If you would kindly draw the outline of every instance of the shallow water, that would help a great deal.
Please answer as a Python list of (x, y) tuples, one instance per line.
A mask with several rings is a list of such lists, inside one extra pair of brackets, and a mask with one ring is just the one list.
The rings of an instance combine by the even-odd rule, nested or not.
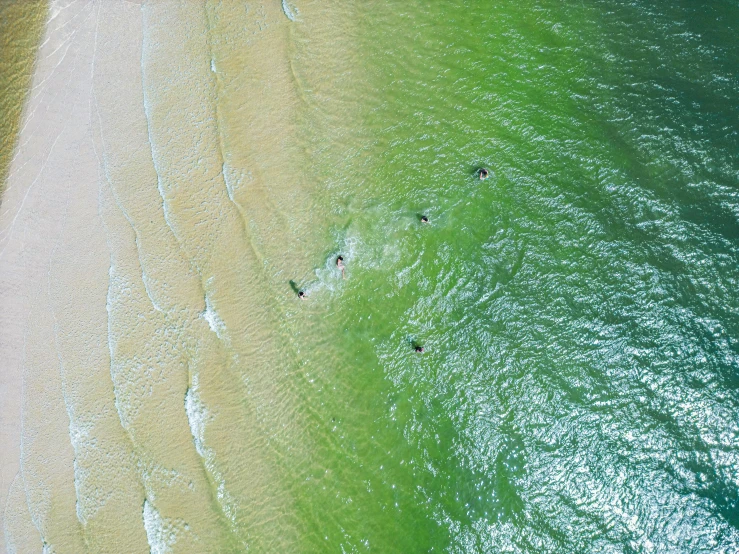
[[(61, 552), (78, 542), (93, 551), (112, 535), (140, 522), (151, 552), (732, 552), (739, 548), (739, 299), (736, 294), (739, 228), (737, 79), (739, 6), (733, 3), (578, 2), (453, 2), (431, 7), (419, 2), (274, 2), (270, 5), (149, 3), (141, 10), (140, 39), (120, 40), (115, 25), (98, 26), (96, 140), (106, 170), (99, 203), (111, 260), (105, 297), (97, 300), (108, 316), (109, 390), (72, 393), (65, 409), (72, 421), (96, 395), (115, 408), (94, 419), (95, 432), (72, 435), (77, 531), (54, 532), (55, 511), (29, 508), (48, 548)], [(115, 476), (128, 495), (111, 509), (89, 491), (110, 476), (111, 467), (95, 460), (98, 432), (125, 463)], [(141, 57), (140, 90), (116, 73), (115, 55)], [(60, 388), (87, 381), (87, 366), (69, 366)], [(128, 130), (127, 102), (142, 112), (136, 132)], [(70, 317), (65, 324), (72, 353), (80, 323)], [(105, 4), (96, 16), (110, 22), (116, 10)], [(50, 294), (64, 312), (62, 284)], [(334, 265), (338, 254), (346, 261), (346, 280)], [(481, 165), (491, 169), (488, 181), (475, 178)]]
[[(10, 0), (3, 0), (0, 5), (0, 182), (5, 182), (19, 129), (20, 120), (25, 98), (32, 76), (34, 58), (43, 29), (43, 25), (48, 8), (46, 0), (29, 0), (22, 2), (14, 2)], [(4, 190), (0, 185), (0, 194)]]

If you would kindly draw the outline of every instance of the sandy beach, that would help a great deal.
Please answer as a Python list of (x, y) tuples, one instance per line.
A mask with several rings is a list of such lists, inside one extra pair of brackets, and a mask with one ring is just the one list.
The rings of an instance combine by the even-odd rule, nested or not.
[[(76, 437), (92, 431), (92, 419), (107, 409), (102, 404), (84, 403), (100, 391), (83, 389), (108, 386), (107, 396), (113, 400), (109, 379), (75, 381), (69, 377), (78, 371), (93, 374), (109, 366), (107, 344), (105, 301), (109, 255), (100, 214), (101, 163), (96, 150), (91, 108), (94, 104), (93, 69), (98, 46), (98, 7), (84, 2), (52, 3), (18, 143), (2, 204), (0, 247), (2, 314), (0, 333), (4, 355), (2, 479), (3, 521), (8, 549), (19, 552), (39, 551), (44, 536), (58, 535), (72, 546), (79, 538), (75, 488), (81, 484), (74, 474), (76, 465), (85, 464), (84, 456), (73, 447)], [(50, 512), (61, 514), (58, 522), (44, 521)], [(141, 531), (131, 536), (131, 544), (145, 540)], [(135, 5), (124, 3), (135, 16), (140, 15)], [(76, 427), (81, 420), (87, 420), (86, 428)], [(25, 471), (18, 472), (22, 456)]]
[[(204, 12), (200, 6), (183, 2), (156, 3), (52, 1), (0, 216), (0, 346), (4, 354), (2, 377), (2, 525), (10, 552), (28, 552), (59, 543), (72, 551), (145, 551), (174, 544), (191, 551), (217, 551), (224, 543), (244, 547), (244, 521), (252, 531), (250, 542), (268, 549), (294, 540), (293, 532), (268, 524), (286, 504), (268, 458), (267, 429), (279, 429), (290, 448), (300, 448), (298, 435), (278, 381), (256, 368), (272, 366), (269, 310), (261, 293), (266, 277), (287, 269), (305, 273), (311, 266), (306, 247), (292, 260), (283, 255), (285, 242), (299, 242), (317, 230), (300, 214), (311, 208), (298, 182), (271, 186), (297, 148), (289, 142), (291, 107), (297, 105), (292, 72), (269, 69), (266, 52), (287, 57), (284, 26), (290, 22), (279, 3), (259, 12), (263, 27), (246, 28), (252, 61), (235, 58), (228, 40), (210, 42), (209, 24), (231, 20), (230, 6)], [(221, 56), (237, 62), (221, 65), (221, 79), (242, 79), (240, 96), (256, 98), (247, 112), (225, 92), (221, 109), (214, 100), (222, 85), (214, 76)], [(247, 453), (249, 472), (238, 459), (216, 454), (229, 448)], [(234, 149), (241, 158), (224, 157), (223, 142), (244, 145)], [(234, 387), (231, 374), (248, 367), (251, 374)], [(256, 73), (244, 74), (240, 63), (250, 63)], [(191, 29), (187, 42), (179, 37), (181, 28)], [(245, 430), (240, 439), (232, 436), (233, 427)], [(210, 406), (229, 416), (219, 419)], [(225, 32), (244, 35), (242, 27)], [(268, 265), (263, 257), (277, 251)]]

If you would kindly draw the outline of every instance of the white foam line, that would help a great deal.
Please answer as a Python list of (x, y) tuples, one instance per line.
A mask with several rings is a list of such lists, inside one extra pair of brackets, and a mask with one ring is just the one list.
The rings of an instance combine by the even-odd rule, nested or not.
[[(11, 535), (8, 524), (10, 511), (11, 511), (11, 496), (9, 493), (6, 498), (6, 502), (3, 508), (3, 534), (4, 544), (7, 550), (7, 554), (22, 554), (11, 548)], [(39, 534), (39, 539), (43, 548), (44, 541), (43, 536), (30, 511), (28, 495), (23, 475), (21, 470), (19, 470), (11, 483), (11, 488), (17, 479), (22, 484), (20, 484), (23, 488), (23, 494), (25, 498), (25, 507), (28, 512), (28, 516), (33, 526)], [(13, 507), (17, 509), (17, 505)]]
[[(74, 452), (73, 466), (74, 486), (76, 499), (75, 506), (76, 517), (84, 528), (87, 519), (83, 513), (83, 507), (81, 501), (82, 496), (81, 492), (82, 488), (83, 472), (78, 462), (78, 457), (85, 441), (89, 434), (87, 429), (77, 424), (73, 406), (69, 399), (67, 383), (65, 377), (64, 364), (59, 346), (59, 325), (56, 313), (51, 300), (52, 267), (54, 256), (61, 242), (67, 224), (71, 194), (68, 188), (63, 218), (62, 229), (50, 254), (47, 275), (47, 296), (54, 323), (53, 329), (54, 333), (54, 348), (56, 352), (59, 365), (59, 373), (62, 390), (62, 398), (69, 420), (68, 425), (70, 442)], [(95, 30), (92, 60), (90, 66), (90, 80), (92, 92), (99, 23), (99, 7), (97, 12), (93, 11), (90, 15), (95, 15)], [(90, 139), (94, 149), (93, 139), (90, 135)]]
[[(111, 191), (111, 194), (117, 207), (129, 224), (134, 234), (134, 242), (136, 247), (137, 257), (141, 274), (142, 283), (146, 294), (153, 307), (157, 312), (166, 313), (166, 312), (155, 299), (148, 276), (144, 268), (144, 264), (142, 258), (142, 251), (139, 233), (135, 226), (133, 221), (118, 199), (117, 195), (108, 175), (107, 164), (103, 163), (106, 180)], [(97, 120), (100, 121), (99, 115)]]
[[(235, 190), (230, 178), (227, 164), (223, 138), (221, 134), (221, 116), (218, 99), (219, 97), (219, 82), (217, 74), (214, 73), (211, 81), (213, 102), (215, 117), (215, 131), (217, 142), (217, 151), (221, 161), (221, 173), (228, 198), (235, 207), (239, 215), (243, 232), (245, 236), (250, 237), (248, 223), (248, 219), (244, 208), (235, 198), (234, 192)], [(246, 242), (257, 259), (262, 259), (257, 249), (251, 239)], [(205, 41), (212, 63), (214, 63), (214, 59), (209, 39)], [(206, 31), (210, 35), (210, 19), (206, 12), (205, 20), (206, 22)]]
[[(91, 516), (95, 513), (94, 509), (90, 512), (89, 506), (85, 507), (82, 482), (86, 473), (78, 462), (78, 457), (89, 434), (89, 430), (86, 425), (80, 426), (76, 420), (74, 412), (74, 406), (70, 405), (64, 372), (64, 365), (58, 343), (59, 327), (55, 311), (50, 301), (50, 306), (54, 320), (54, 337), (55, 347), (59, 361), (60, 374), (62, 385), (62, 394), (69, 420), (69, 431), (70, 439), (75, 455), (73, 462), (74, 480), (74, 485), (76, 497), (76, 517), (84, 527)], [(101, 160), (95, 146), (95, 140), (92, 134), (92, 101), (94, 94), (94, 76), (99, 32), (100, 12), (101, 7), (99, 5), (94, 13), (95, 19), (95, 31), (93, 45), (93, 53), (90, 68), (90, 87), (88, 99), (88, 113), (90, 118), (91, 132), (89, 138), (93, 152), (98, 163), (98, 178), (101, 179), (100, 170)], [(52, 251), (49, 264), (49, 270), (47, 275), (49, 300), (51, 297), (51, 269), (54, 252), (57, 248), (58, 242)], [(63, 230), (66, 225), (68, 215), (69, 193), (65, 210), (65, 216)], [(98, 214), (102, 221), (100, 210), (100, 196), (98, 193)]]
[(55, 1), (50, 9), (50, 13), (51, 17), (47, 20), (47, 25), (51, 23), (61, 12), (69, 8), (73, 3), (69, 3), (64, 6), (59, 7), (60, 1)]
[(282, 0), (282, 9), (286, 16), (290, 21), (295, 22), (297, 17), (298, 13), (297, 7), (293, 6), (289, 4), (288, 0)]
[[(30, 518), (33, 525), (36, 529), (43, 544), (45, 544), (44, 534), (38, 521), (31, 509), (32, 504), (29, 496), (28, 489), (23, 469), (24, 451), (24, 440), (25, 405), (24, 398), (26, 398), (26, 377), (27, 345), (28, 329), (31, 321), (27, 321), (23, 334), (23, 353), (21, 363), (22, 370), (21, 411), (21, 429), (19, 474), (23, 483), (23, 490)], [(35, 304), (42, 292), (38, 291), (34, 300)]]
[[(60, 45), (53, 51), (45, 56), (44, 60), (51, 57), (60, 49), (66, 45), (68, 50), (78, 30), (74, 30), (70, 35), (63, 39)], [(60, 27), (53, 29), (53, 33), (58, 33), (68, 25), (72, 23), (84, 12), (88, 5), (92, 3), (91, 1), (82, 7), (78, 13), (76, 14), (68, 21)], [(51, 72), (40, 82), (33, 86), (32, 85), (31, 92), (32, 92), (41, 86), (52, 77), (53, 71)], [(60, 61), (55, 65), (54, 69), (56, 69), (66, 56), (66, 50)], [(48, 39), (44, 42), (48, 42)]]
[(209, 325), (210, 329), (215, 333), (218, 338), (225, 342), (229, 342), (227, 336), (224, 337), (226, 328), (225, 324), (218, 314), (213, 305), (208, 294), (206, 293), (205, 298), (206, 308), (200, 315)]
[(99, 132), (103, 150), (102, 160), (95, 149), (100, 165), (102, 165), (106, 181), (116, 205), (130, 226), (134, 233), (135, 243), (142, 281), (146, 294), (155, 310), (161, 313), (166, 313), (155, 299), (152, 290), (151, 284), (144, 268), (144, 263), (142, 257), (141, 239), (132, 219), (123, 206), (117, 195), (108, 171), (108, 165), (106, 161), (105, 144), (101, 118), (93, 82), (93, 92), (91, 96), (94, 100)]
[(172, 552), (172, 547), (177, 540), (177, 534), (173, 527), (165, 520), (148, 499), (145, 499), (142, 512), (142, 515), (148, 543), (150, 548), (150, 554), (167, 554)]
[(122, 427), (132, 440), (130, 432), (122, 410), (120, 402), (121, 393), (118, 389), (116, 382), (115, 356), (113, 347), (114, 341), (112, 327), (112, 303), (111, 299), (112, 291), (112, 286), (114, 278), (114, 267), (112, 259), (113, 255), (111, 250), (110, 256), (111, 260), (109, 270), (109, 283), (106, 298), (107, 326), (107, 337), (110, 360), (110, 365), (109, 369), (114, 393), (114, 402), (117, 414)]
[(141, 74), (143, 105), (147, 129), (147, 134), (151, 155), (152, 163), (157, 179), (157, 190), (161, 199), (162, 205), (162, 210), (165, 222), (175, 241), (183, 258), (198, 277), (201, 289), (204, 291), (205, 287), (203, 282), (202, 271), (194, 259), (188, 256), (184, 248), (183, 243), (175, 229), (161, 178), (162, 169), (157, 162), (155, 142), (152, 136), (152, 122), (151, 113), (147, 96), (145, 63), (144, 59), (146, 50), (145, 13), (144, 15), (145, 6), (141, 3), (142, 25), (141, 66)]
[[(52, 99), (34, 109), (24, 116), (24, 120), (22, 125), (18, 132), (19, 142), (11, 159), (11, 165), (12, 165), (28, 143), (34, 139), (34, 135), (29, 136), (22, 143), (19, 139), (25, 135), (25, 130), (32, 120), (33, 116), (39, 107), (45, 106), (48, 113), (49, 106), (55, 103), (58, 96), (68, 88), (60, 86), (54, 94)], [(53, 76), (60, 65), (67, 55), (69, 49), (68, 47), (61, 59), (52, 69), (48, 76), (31, 88), (28, 93), (27, 104), (31, 104), (33, 98), (35, 98), (33, 91), (42, 85)], [(23, 169), (27, 165), (34, 162), (32, 158), (28, 158), (23, 164), (9, 172), (6, 182), (9, 184), (12, 177)], [(34, 72), (38, 70), (36, 62), (34, 68)], [(10, 190), (13, 186), (8, 186), (5, 190)]]
[(113, 251), (110, 242), (108, 229), (102, 214), (102, 178), (100, 182), (98, 198), (98, 209), (99, 215), (106, 228), (106, 242), (109, 252), (109, 268), (108, 275), (109, 281), (106, 296), (107, 330), (107, 338), (110, 361), (109, 371), (113, 387), (115, 408), (122, 427), (126, 433), (130, 435), (124, 422), (122, 412), (119, 403), (119, 393), (116, 386), (114, 364), (113, 337), (111, 324), (112, 316), (112, 305), (111, 298), (114, 273)]
[[(121, 427), (128, 438), (132, 446), (135, 446), (135, 442), (126, 423), (120, 401), (121, 394), (116, 384), (115, 371), (115, 358), (113, 346), (114, 342), (112, 327), (112, 290), (115, 277), (114, 251), (110, 239), (113, 232), (109, 227), (103, 215), (102, 199), (104, 182), (106, 183), (114, 201), (116, 201), (113, 189), (109, 178), (105, 161), (98, 152), (93, 137), (92, 142), (93, 151), (98, 161), (99, 184), (98, 189), (98, 216), (106, 229), (106, 243), (109, 253), (109, 268), (108, 275), (109, 281), (106, 296), (107, 330), (107, 339), (109, 354), (109, 372), (113, 389), (114, 403)], [(95, 102), (95, 113), (97, 117), (101, 143), (104, 145), (102, 131), (102, 126), (93, 82), (91, 82), (92, 92), (89, 98), (89, 107), (91, 122), (93, 113), (92, 103)]]
[(204, 460), (208, 454), (204, 445), (204, 437), (205, 427), (210, 415), (200, 399), (197, 392), (198, 386), (198, 378), (194, 375), (192, 384), (187, 390), (185, 397), (185, 407), (188, 421), (196, 450)]
[[(237, 533), (236, 502), (226, 489), (224, 477), (217, 468), (214, 451), (206, 446), (204, 435), (207, 424), (213, 417), (198, 396), (198, 372), (192, 372), (192, 384), (186, 393), (185, 400), (186, 413), (197, 452), (203, 461), (204, 468), (216, 484), (218, 503), (223, 513), (231, 522), (233, 532)], [(170, 219), (170, 214), (161, 178), (162, 169), (157, 162), (155, 142), (152, 135), (152, 120), (149, 101), (147, 93), (145, 64), (146, 46), (146, 35), (144, 31), (142, 42), (141, 68), (144, 111), (147, 123), (147, 130), (154, 168), (157, 175), (157, 184), (166, 223), (179, 246), (184, 258), (199, 278), (201, 289), (204, 293), (206, 309), (198, 315), (206, 320), (213, 331), (219, 339), (225, 326), (212, 304), (208, 295), (202, 272), (195, 260), (187, 256), (182, 243)], [(146, 26), (145, 5), (141, 7), (144, 28)], [(211, 58), (212, 70), (215, 66), (215, 60)], [(224, 176), (224, 184), (228, 190)], [(220, 133), (216, 134), (220, 140)], [(218, 77), (212, 72), (214, 78)], [(233, 201), (232, 195), (228, 197)]]
[[(148, 140), (151, 152), (152, 162), (157, 178), (157, 189), (162, 201), (162, 206), (165, 222), (176, 239), (179, 239), (170, 219), (170, 212), (163, 187), (161, 176), (161, 169), (157, 161), (156, 150), (152, 136), (152, 122), (151, 113), (147, 96), (145, 63), (144, 59), (146, 50), (146, 34), (142, 26), (141, 67), (141, 77), (142, 87), (143, 105), (146, 122)], [(141, 7), (142, 15), (142, 23), (145, 24), (144, 15), (144, 6), (143, 3)]]
[(224, 514), (235, 528), (237, 526), (236, 515), (236, 502), (226, 489), (225, 479), (216, 466), (215, 459), (215, 452), (205, 445), (205, 429), (207, 425), (213, 418), (209, 411), (200, 398), (198, 391), (199, 385), (198, 377), (194, 374), (192, 382), (185, 395), (185, 407), (188, 421), (196, 450), (203, 461), (205, 467), (215, 483), (218, 502)]
[(54, 321), (53, 330), (54, 349), (57, 355), (59, 376), (61, 385), (62, 399), (68, 418), (68, 431), (70, 443), (74, 451), (73, 466), (73, 481), (76, 499), (75, 510), (78, 521), (84, 526), (86, 521), (81, 512), (80, 504), (81, 492), (81, 470), (77, 461), (84, 439), (87, 435), (86, 431), (76, 424), (74, 407), (70, 401), (65, 378), (65, 367), (59, 346), (59, 326), (56, 312), (52, 303), (51, 284), (52, 280), (51, 275), (54, 255), (60, 244), (66, 227), (70, 198), (70, 194), (68, 190), (64, 213), (62, 229), (50, 254), (47, 275), (47, 293), (48, 305)]

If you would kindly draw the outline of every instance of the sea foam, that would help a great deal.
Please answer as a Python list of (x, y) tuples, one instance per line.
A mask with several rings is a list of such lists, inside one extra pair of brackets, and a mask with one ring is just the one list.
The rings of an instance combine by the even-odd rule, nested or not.
[(205, 298), (206, 308), (201, 314), (201, 317), (207, 322), (210, 328), (216, 335), (219, 339), (223, 340), (226, 327), (225, 324), (219, 316), (212, 304), (207, 294)]
[(191, 432), (196, 449), (198, 453), (201, 457), (206, 458), (207, 454), (204, 444), (204, 436), (205, 428), (209, 415), (207, 410), (201, 401), (196, 391), (197, 387), (197, 378), (195, 378), (192, 386), (188, 388), (185, 398), (185, 404), (186, 412)]
[(143, 512), (144, 525), (151, 554), (166, 554), (172, 551), (172, 547), (175, 543), (177, 539), (177, 535), (176, 531), (161, 515), (151, 503), (147, 500), (144, 501)]
[(282, 6), (283, 10), (287, 18), (291, 21), (295, 22), (299, 11), (297, 9), (294, 5), (292, 5), (286, 0), (282, 0)]

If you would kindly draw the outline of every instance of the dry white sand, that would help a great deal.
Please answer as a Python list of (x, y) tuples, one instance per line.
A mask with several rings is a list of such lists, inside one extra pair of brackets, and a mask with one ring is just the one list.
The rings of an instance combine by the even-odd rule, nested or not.
[[(105, 413), (110, 406), (84, 404), (87, 398), (113, 396), (110, 380), (88, 380), (85, 390), (78, 380), (64, 378), (75, 373), (105, 371), (108, 366), (106, 299), (110, 255), (100, 211), (100, 186), (103, 174), (96, 128), (94, 83), (102, 4), (75, 0), (52, 1), (21, 128), (17, 150), (13, 159), (0, 214), (0, 498), (0, 525), (5, 531), (6, 541), (0, 541), (0, 551), (40, 552), (43, 536), (57, 534), (73, 545), (80, 516), (75, 505), (76, 483), (73, 466), (76, 454), (73, 443), (75, 433), (91, 431), (77, 426), (89, 413)], [(108, 28), (141, 25), (141, 9), (133, 2), (108, 3), (116, 13), (109, 15)], [(55, 513), (55, 529), (43, 529), (44, 514)], [(133, 58), (126, 63), (140, 68), (140, 60)]]

